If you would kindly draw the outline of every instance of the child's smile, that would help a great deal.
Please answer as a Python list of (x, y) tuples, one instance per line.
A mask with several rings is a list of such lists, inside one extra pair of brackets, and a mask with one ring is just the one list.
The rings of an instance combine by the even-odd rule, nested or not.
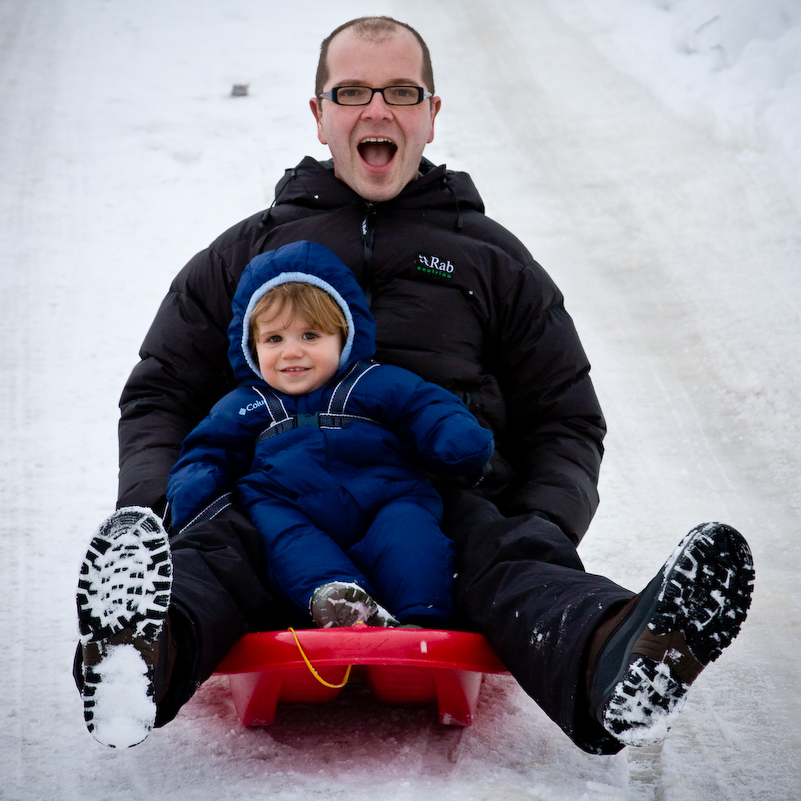
[(280, 318), (257, 320), (256, 354), (262, 377), (273, 388), (281, 392), (294, 395), (306, 394), (323, 386), (334, 377), (338, 368), (342, 347), (342, 336), (338, 333), (330, 334), (313, 327), (288, 308)]

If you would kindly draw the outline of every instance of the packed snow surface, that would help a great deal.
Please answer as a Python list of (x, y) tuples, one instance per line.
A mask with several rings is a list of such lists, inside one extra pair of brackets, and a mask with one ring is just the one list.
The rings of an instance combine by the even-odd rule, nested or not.
[[(800, 782), (801, 716), (798, 688), (801, 624), (799, 512), (801, 505), (801, 375), (797, 357), (801, 331), (801, 4), (796, 0), (453, 0), (297, 1), (216, 0), (6, 0), (0, 3), (0, 193), (2, 341), (2, 532), (0, 539), (2, 725), (0, 729), (0, 797), (11, 799), (226, 799), (556, 800), (675, 799), (746, 801), (796, 798)], [(116, 491), (116, 402), (170, 278), (191, 256), (229, 226), (269, 204), (275, 182), (305, 155), (325, 157), (308, 110), (319, 43), (337, 24), (365, 13), (388, 13), (417, 27), (430, 44), (442, 108), (429, 158), (471, 172), (492, 216), (516, 233), (561, 286), (584, 343), (610, 430), (601, 488), (603, 503), (580, 549), (586, 567), (637, 591), (646, 584), (690, 527), (706, 520), (725, 520), (749, 537), (758, 578), (753, 607), (739, 639), (699, 679), (664, 744), (597, 758), (577, 750), (507, 676), (485, 681), (476, 722), (460, 737), (431, 725), (432, 709), (382, 707), (356, 685), (327, 708), (284, 708), (270, 729), (240, 728), (223, 677), (210, 680), (172, 723), (133, 749), (105, 749), (87, 733), (70, 673), (77, 632), (74, 600), (78, 568), (93, 530), (113, 508)]]

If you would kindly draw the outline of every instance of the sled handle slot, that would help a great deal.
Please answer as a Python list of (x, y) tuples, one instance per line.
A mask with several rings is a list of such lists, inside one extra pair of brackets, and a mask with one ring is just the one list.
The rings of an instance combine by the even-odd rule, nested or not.
[(321, 677), (307, 656), (302, 647), (297, 634), (294, 628), (290, 627), (287, 629), (292, 633), (299, 652), (304, 662), (312, 674), (318, 682), (327, 687), (333, 689), (342, 689), (347, 683), (352, 669), (352, 665), (348, 665), (341, 683), (337, 684), (330, 683)]

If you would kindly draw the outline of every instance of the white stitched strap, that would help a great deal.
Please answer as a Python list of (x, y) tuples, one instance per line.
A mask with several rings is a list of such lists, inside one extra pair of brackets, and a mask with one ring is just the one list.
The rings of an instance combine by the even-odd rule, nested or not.
[(263, 393), (258, 387), (251, 387), (262, 399), (271, 418), (274, 424), (290, 418), (282, 400), (272, 392)]
[(339, 383), (335, 388), (327, 409), (328, 413), (333, 414), (344, 414), (353, 389), (360, 379), (370, 370), (380, 365), (367, 360), (363, 360), (355, 364), (344, 378)]

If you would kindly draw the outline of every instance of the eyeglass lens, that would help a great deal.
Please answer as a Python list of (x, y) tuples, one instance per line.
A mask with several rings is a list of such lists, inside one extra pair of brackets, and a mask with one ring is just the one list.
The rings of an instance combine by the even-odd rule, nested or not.
[(337, 103), (344, 105), (366, 105), (370, 103), (374, 92), (381, 92), (386, 103), (393, 105), (415, 105), (421, 102), (423, 98), (423, 92), (419, 87), (411, 86), (393, 86), (375, 90), (365, 86), (343, 86), (336, 88), (334, 98)]

